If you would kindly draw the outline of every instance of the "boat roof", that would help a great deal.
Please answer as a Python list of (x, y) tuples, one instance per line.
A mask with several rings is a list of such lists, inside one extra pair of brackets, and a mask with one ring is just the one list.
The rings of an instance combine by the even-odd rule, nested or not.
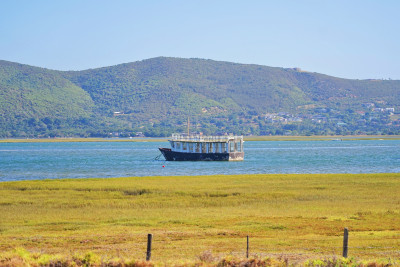
[(225, 143), (232, 140), (238, 142), (238, 141), (242, 141), (243, 143), (243, 136), (226, 135), (220, 136), (211, 136), (197, 135), (177, 134), (172, 134), (170, 141), (183, 142), (221, 142)]

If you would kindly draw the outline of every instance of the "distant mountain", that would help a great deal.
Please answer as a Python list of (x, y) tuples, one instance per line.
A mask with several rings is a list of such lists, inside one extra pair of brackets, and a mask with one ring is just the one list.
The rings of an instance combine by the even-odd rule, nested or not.
[(166, 135), (173, 131), (182, 130), (187, 117), (191, 117), (198, 129), (210, 133), (233, 130), (247, 134), (262, 134), (266, 114), (283, 112), (293, 117), (315, 116), (322, 108), (333, 112), (340, 119), (339, 114), (350, 114), (356, 111), (368, 113), (372, 107), (393, 108), (397, 111), (400, 106), (400, 81), (388, 80), (350, 80), (294, 69), (275, 68), (257, 65), (249, 65), (200, 59), (188, 59), (160, 57), (141, 61), (96, 69), (64, 72), (23, 65), (0, 60), (0, 136), (6, 137), (83, 135), (84, 136), (105, 136), (115, 132), (127, 134), (142, 131), (150, 135)]

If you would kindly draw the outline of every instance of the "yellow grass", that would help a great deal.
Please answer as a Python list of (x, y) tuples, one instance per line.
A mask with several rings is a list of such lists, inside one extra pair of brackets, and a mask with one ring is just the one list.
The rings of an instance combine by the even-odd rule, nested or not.
[(192, 260), (205, 251), (210, 251), (215, 255), (228, 255), (245, 256), (246, 236), (250, 235), (250, 250), (253, 255), (277, 257), (281, 256), (307, 258), (341, 255), (343, 227), (348, 227), (350, 232), (349, 255), (361, 259), (399, 258), (400, 244), (400, 174), (282, 174), (278, 175), (233, 175), (165, 177), (136, 177), (105, 179), (77, 179), (7, 182), (0, 183), (0, 252), (6, 252), (21, 247), (33, 253), (70, 256), (79, 253), (83, 254), (91, 251), (102, 257), (122, 257), (140, 259), (145, 257), (147, 232), (154, 235), (152, 259), (156, 261)]
[(165, 141), (168, 139), (166, 138), (131, 138), (133, 139), (127, 138), (43, 138), (35, 139), (27, 138), (25, 139), (0, 139), (0, 143), (33, 143), (31, 142), (39, 143), (43, 143), (66, 142), (156, 142)]
[(400, 135), (359, 135), (343, 136), (339, 136), (335, 135), (333, 136), (249, 136), (245, 137), (245, 141), (324, 141), (339, 140), (343, 141), (350, 140), (400, 140)]

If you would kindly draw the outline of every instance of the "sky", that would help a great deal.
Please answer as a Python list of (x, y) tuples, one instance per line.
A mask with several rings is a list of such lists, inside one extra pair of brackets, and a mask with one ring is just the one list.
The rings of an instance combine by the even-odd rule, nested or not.
[(358, 79), (400, 79), (400, 0), (285, 0), (265, 1), (247, 0), (172, 0), (168, 1), (138, 0), (0, 0), (0, 59), (35, 66), (59, 70), (80, 70), (102, 67), (143, 60), (160, 56), (186, 58), (199, 58), (276, 67), (296, 68), (343, 78)]

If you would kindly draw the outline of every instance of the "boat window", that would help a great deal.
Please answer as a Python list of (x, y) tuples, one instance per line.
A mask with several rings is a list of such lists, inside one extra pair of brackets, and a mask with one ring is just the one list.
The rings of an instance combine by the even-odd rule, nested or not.
[(226, 151), (226, 143), (221, 143), (221, 153), (225, 153)]
[(204, 143), (202, 143), (201, 147), (202, 147), (201, 151), (202, 149), (202, 153), (206, 153), (207, 152), (206, 149), (206, 144)]
[(196, 145), (196, 152), (199, 153), (200, 151), (200, 143), (197, 142)]
[(230, 152), (234, 152), (235, 150), (235, 144), (232, 140), (230, 143)]
[(237, 151), (240, 152), (242, 151), (242, 142), (238, 142), (237, 145)]
[(175, 148), (179, 150), (181, 145), (180, 142), (176, 142), (175, 146), (177, 147)]
[(209, 143), (208, 146), (208, 152), (210, 153), (214, 152), (212, 150), (212, 143)]
[(183, 150), (187, 150), (187, 143), (185, 142), (182, 143), (182, 148)]

